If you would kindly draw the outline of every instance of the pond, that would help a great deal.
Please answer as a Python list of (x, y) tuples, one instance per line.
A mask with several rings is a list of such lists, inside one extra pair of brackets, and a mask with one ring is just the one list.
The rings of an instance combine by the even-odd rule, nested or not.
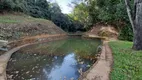
[(55, 41), (44, 43), (31, 45), (20, 50), (14, 53), (8, 63), (7, 70), (7, 74), (8, 80), (77, 80), (82, 73), (86, 71), (95, 63), (98, 51), (98, 48), (101, 44), (101, 40), (97, 39), (85, 39), (78, 37), (70, 37), (70, 38), (62, 40)]

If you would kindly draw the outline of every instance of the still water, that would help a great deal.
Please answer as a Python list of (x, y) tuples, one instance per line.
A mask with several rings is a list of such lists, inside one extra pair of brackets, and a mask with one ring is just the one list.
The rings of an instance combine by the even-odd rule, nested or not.
[(33, 45), (23, 48), (12, 55), (11, 59), (9, 61), (7, 69), (7, 74), (8, 80), (77, 80), (82, 73), (83, 72), (87, 71), (95, 62), (96, 61), (96, 57), (98, 46), (102, 45), (101, 44), (101, 41), (97, 39), (91, 39), (73, 38), (74, 37), (62, 40), (61, 40), (45, 43)]

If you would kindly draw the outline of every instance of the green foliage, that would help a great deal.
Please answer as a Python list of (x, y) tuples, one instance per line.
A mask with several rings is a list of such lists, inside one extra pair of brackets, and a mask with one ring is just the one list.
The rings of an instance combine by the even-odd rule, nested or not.
[(112, 42), (109, 43), (112, 49), (114, 60), (113, 70), (112, 71), (110, 77), (111, 80), (142, 80), (142, 76), (141, 78), (142, 72), (142, 66), (141, 68), (142, 64), (141, 60), (142, 54), (141, 55), (142, 51), (134, 51), (131, 49), (132, 43), (132, 42), (116, 41)]
[(91, 16), (95, 16), (96, 17), (92, 17), (94, 23), (95, 22), (100, 22), (98, 21), (105, 22), (112, 22), (110, 23), (114, 22), (117, 22), (119, 20), (125, 21), (125, 20), (127, 17), (128, 19), (127, 14), (124, 1), (120, 0), (105, 0), (107, 1), (101, 0), (87, 0), (88, 4), (88, 6), (89, 10), (90, 8), (89, 13)]
[(77, 21), (74, 20), (66, 14), (64, 14), (62, 13), (60, 8), (58, 4), (56, 3), (51, 3), (46, 0), (3, 0), (2, 2), (1, 0), (0, 7), (0, 12), (5, 11), (11, 11), (22, 12), (29, 15), (33, 17), (40, 18), (42, 18), (47, 19), (52, 21), (58, 26), (65, 30), (65, 31), (74, 32), (83, 30), (83, 27), (81, 23)]
[(70, 18), (71, 16), (74, 20), (79, 22), (83, 25), (85, 26), (82, 28), (87, 29), (89, 27), (91, 26), (89, 25), (92, 25), (89, 20), (90, 20), (89, 17), (90, 19), (89, 14), (87, 8), (88, 10), (88, 8), (86, 4), (82, 2), (83, 3), (77, 4), (76, 4), (74, 9), (72, 13), (70, 14)]
[[(60, 8), (58, 4), (56, 3), (51, 3), (46, 0), (1, 0), (0, 5), (0, 12), (3, 11), (7, 10), (8, 11), (12, 11), (23, 12), (37, 18), (42, 18), (47, 19), (53, 21), (56, 25), (60, 27), (66, 31), (72, 32), (81, 31), (85, 31), (91, 28), (89, 27), (96, 23), (102, 23), (114, 25), (118, 29), (121, 31), (120, 35), (120, 39), (128, 40), (132, 40), (133, 36), (132, 37), (133, 32), (132, 32), (131, 28), (127, 28), (124, 26), (130, 27), (129, 18), (128, 18), (125, 6), (125, 4), (124, 0), (85, 0), (73, 0), (75, 5), (74, 9), (72, 13), (68, 15), (62, 13)], [(132, 3), (134, 0), (131, 0)], [(134, 6), (132, 4), (130, 5)], [(130, 33), (125, 33), (128, 32)]]
[(60, 8), (58, 4), (57, 3), (53, 3), (52, 5), (51, 3), (50, 10), (51, 13), (50, 18), (56, 25), (60, 27), (66, 31), (72, 32), (81, 31), (82, 29), (82, 25), (78, 22), (74, 20), (69, 16), (66, 14), (64, 14), (62, 13)]
[[(100, 23), (100, 22), (106, 24), (114, 25), (117, 29), (121, 31), (120, 36), (121, 39), (128, 40), (132, 40), (133, 38), (132, 33), (133, 35), (133, 32), (130, 27), (132, 27), (128, 25), (130, 25), (129, 19), (127, 13), (127, 12), (124, 0), (85, 0), (85, 2), (82, 1), (82, 2), (87, 5), (85, 5), (87, 9), (86, 10), (82, 7), (83, 8), (78, 9), (78, 13), (79, 12), (83, 10), (88, 12), (85, 14), (89, 14), (87, 15), (89, 18), (89, 23), (93, 24)], [(134, 0), (131, 0), (131, 6), (133, 6), (133, 4)], [(126, 33), (124, 32), (130, 32), (128, 33), (124, 34)], [(84, 24), (86, 25), (88, 22), (86, 23)], [(125, 27), (127, 24), (127, 28)], [(81, 16), (85, 17), (84, 15)], [(80, 22), (84, 23), (83, 21)], [(81, 4), (82, 3), (78, 4), (81, 5)], [(77, 8), (73, 9), (76, 10), (76, 9)], [(76, 15), (75, 16), (76, 18)]]
[(132, 26), (131, 28), (129, 24), (128, 26), (123, 27), (120, 32), (119, 38), (120, 40), (124, 40), (133, 41), (133, 35)]

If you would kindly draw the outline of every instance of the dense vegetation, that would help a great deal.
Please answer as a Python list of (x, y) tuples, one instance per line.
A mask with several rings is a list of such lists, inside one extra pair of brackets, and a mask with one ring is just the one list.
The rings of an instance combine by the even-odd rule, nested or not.
[(142, 66), (141, 68), (142, 64), (141, 60), (142, 56), (142, 51), (135, 51), (130, 49), (132, 45), (132, 42), (118, 41), (113, 41), (115, 42), (110, 42), (110, 46), (111, 46), (114, 58), (114, 64), (113, 69), (111, 75), (111, 80), (142, 80), (142, 76), (141, 78), (142, 72)]
[[(98, 23), (105, 24), (109, 24), (115, 26), (120, 32), (120, 34), (119, 39), (132, 41), (133, 39), (133, 34), (130, 22), (127, 14), (124, 0), (85, 0), (71, 0), (75, 3), (71, 3), (75, 5), (74, 10), (69, 14), (63, 14), (58, 4), (56, 3), (50, 3), (49, 1), (45, 0), (0, 0), (0, 12), (5, 11), (12, 11), (23, 12), (34, 17), (40, 18), (44, 18), (52, 21), (58, 26), (65, 30), (65, 31), (72, 32), (89, 30), (94, 24)], [(132, 3), (135, 0), (131, 0)]]
[[(142, 50), (142, 36), (141, 38), (142, 32), (142, 25), (141, 20), (142, 22), (142, 17), (139, 16), (142, 16), (142, 1), (140, 0), (84, 0), (82, 2), (76, 5), (74, 10), (73, 12), (74, 18), (79, 20), (82, 24), (83, 23), (89, 27), (90, 24), (92, 24), (92, 25), (97, 23), (113, 25), (114, 26), (120, 31), (119, 34), (119, 39), (132, 41), (133, 39), (134, 44), (132, 48), (136, 50)], [(82, 18), (81, 15), (78, 14), (82, 14)]]
[(80, 31), (84, 30), (83, 27), (84, 26), (80, 23), (76, 21), (75, 21), (66, 14), (64, 14), (62, 13), (60, 8), (58, 4), (56, 3), (51, 3), (46, 0), (0, 0), (0, 11), (1, 13), (14, 11), (18, 12), (22, 12), (31, 16), (38, 18), (42, 18), (47, 19), (52, 21), (58, 26), (65, 30), (65, 31), (74, 32), (79, 30)]
[[(79, 21), (85, 25), (85, 27), (89, 28), (91, 26), (97, 23), (113, 25), (114, 26), (120, 31), (120, 37), (119, 37), (120, 39), (132, 41), (133, 37), (133, 34), (131, 24), (130, 24), (126, 9), (124, 0), (84, 0), (86, 1), (81, 1), (78, 5), (77, 3), (72, 14), (74, 18), (74, 19)], [(131, 0), (131, 3), (135, 1)]]

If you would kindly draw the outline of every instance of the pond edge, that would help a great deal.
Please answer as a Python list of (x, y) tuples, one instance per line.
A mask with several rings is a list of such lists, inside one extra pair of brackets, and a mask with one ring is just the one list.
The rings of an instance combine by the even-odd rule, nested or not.
[[(85, 72), (80, 76), (79, 80), (109, 80), (109, 74), (111, 70), (111, 66), (113, 62), (113, 60), (112, 53), (107, 53), (106, 48), (107, 45), (108, 50), (111, 51), (108, 45), (108, 42), (104, 41), (103, 42), (103, 46), (101, 54), (99, 58), (89, 70)], [(6, 71), (7, 64), (12, 54), (22, 48), (30, 45), (41, 43), (42, 42), (34, 42), (32, 43), (28, 43), (14, 48), (10, 50), (4, 54), (0, 56), (0, 80), (7, 80)], [(105, 74), (105, 75), (99, 71), (100, 69), (98, 71), (97, 69), (100, 63), (104, 62), (103, 61), (107, 62), (102, 65), (105, 65), (107, 68), (107, 70)], [(101, 67), (101, 71), (102, 70), (106, 71), (103, 69), (105, 69), (105, 67)], [(97, 73), (99, 74), (93, 74), (94, 72)], [(48, 40), (50, 41), (54, 40), (52, 39)], [(94, 71), (93, 72), (93, 73), (90, 72)], [(53, 36), (56, 37), (58, 36)], [(54, 39), (57, 40), (59, 39)], [(66, 36), (65, 34), (64, 36)], [(108, 54), (110, 55), (107, 55)], [(91, 75), (92, 74), (94, 75)]]
[[(7, 80), (6, 71), (7, 66), (8, 62), (11, 57), (13, 53), (21, 49), (22, 48), (23, 48), (30, 45), (41, 43), (52, 41), (63, 39), (67, 37), (67, 35), (65, 34), (60, 34), (58, 35), (53, 35), (52, 37), (52, 35), (48, 37), (44, 37), (39, 40), (41, 41), (37, 40), (38, 41), (33, 40), (33, 42), (27, 43), (24, 44), (24, 42), (22, 45), (14, 46), (12, 44), (12, 49), (6, 52), (2, 55), (0, 57), (0, 80)], [(8, 43), (11, 44), (15, 43), (18, 42), (16, 43), (23, 42), (21, 39), (21, 41), (19, 40), (17, 41), (15, 41)]]
[(101, 53), (98, 59), (90, 69), (82, 74), (79, 79), (80, 80), (110, 80), (109, 76), (112, 68), (113, 60), (112, 52), (108, 44), (108, 41), (103, 41), (103, 44)]

